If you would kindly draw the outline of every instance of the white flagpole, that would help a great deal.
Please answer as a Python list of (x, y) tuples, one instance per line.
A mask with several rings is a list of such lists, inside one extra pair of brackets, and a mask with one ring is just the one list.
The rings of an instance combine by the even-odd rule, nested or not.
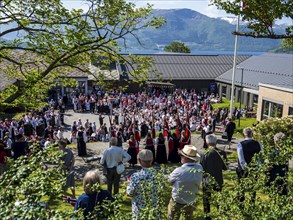
[[(237, 56), (238, 48), (238, 35), (235, 35), (235, 39), (234, 54), (233, 66), (232, 81), (231, 95), (230, 102), (230, 112), (229, 116), (232, 120), (233, 103), (234, 99), (234, 93), (235, 81), (236, 65)], [(240, 13), (237, 17), (236, 32), (239, 32), (239, 27), (240, 17)], [(241, 1), (240, 4), (241, 6)]]

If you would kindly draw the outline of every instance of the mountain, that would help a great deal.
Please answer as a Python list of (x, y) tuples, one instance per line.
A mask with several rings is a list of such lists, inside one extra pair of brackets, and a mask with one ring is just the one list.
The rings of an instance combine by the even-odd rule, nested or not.
[[(234, 51), (235, 37), (232, 33), (236, 29), (235, 25), (231, 24), (229, 19), (224, 20), (220, 18), (211, 18), (198, 12), (188, 9), (179, 9), (157, 10), (159, 9), (153, 11), (154, 16), (163, 16), (166, 20), (167, 23), (162, 27), (158, 29), (151, 29), (141, 30), (136, 33), (140, 40), (141, 45), (129, 37), (127, 43), (128, 49), (137, 50), (161, 50), (164, 46), (168, 45), (173, 41), (177, 41), (184, 42), (193, 51), (203, 50), (208, 51)], [(239, 51), (262, 52), (270, 50), (277, 47), (281, 44), (281, 40), (267, 39), (256, 39), (249, 37), (239, 37)], [(240, 26), (240, 30), (247, 30), (246, 26)]]
[[(236, 29), (235, 24), (230, 24), (236, 21), (230, 17), (224, 18), (211, 18), (198, 12), (188, 9), (171, 9), (165, 10), (161, 9), (157, 9), (153, 11), (154, 16), (163, 16), (166, 20), (167, 23), (162, 27), (158, 29), (152, 29), (150, 28), (137, 31), (136, 34), (141, 42), (139, 43), (131, 36), (126, 37), (127, 50), (145, 50), (151, 51), (155, 50), (162, 51), (164, 47), (174, 41), (184, 42), (192, 51), (234, 51), (235, 37), (232, 33)], [(239, 37), (239, 51), (262, 52), (277, 48), (281, 44), (281, 40), (267, 39), (256, 39), (249, 37)], [(13, 40), (24, 34), (21, 32), (16, 32), (4, 36), (6, 37), (0, 40)], [(9, 25), (2, 25), (1, 27), (2, 31), (15, 27), (16, 23), (12, 23)], [(240, 26), (240, 30), (247, 30), (246, 26)], [(119, 43), (123, 47), (125, 42), (121, 40)], [(278, 28), (284, 29), (285, 25), (279, 25)]]

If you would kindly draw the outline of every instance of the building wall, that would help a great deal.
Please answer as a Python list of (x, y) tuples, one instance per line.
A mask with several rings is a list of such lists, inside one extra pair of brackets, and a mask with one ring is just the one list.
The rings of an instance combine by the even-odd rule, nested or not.
[(262, 120), (264, 119), (262, 116), (264, 109), (263, 102), (264, 100), (267, 101), (274, 103), (283, 105), (282, 117), (287, 116), (288, 116), (289, 112), (289, 107), (293, 108), (293, 92), (285, 91), (280, 90), (266, 87), (260, 85), (259, 90), (258, 108), (257, 115), (257, 120)]
[[(172, 81), (168, 81), (171, 83), (175, 85), (176, 87), (174, 88), (179, 88), (194, 89), (197, 91), (209, 91), (210, 83), (212, 83), (215, 81), (213, 80), (176, 80)], [(131, 87), (130, 85), (127, 90), (129, 92), (135, 92), (146, 89), (146, 86), (139, 86), (139, 84), (137, 83), (131, 83)], [(123, 81), (122, 84), (123, 86)]]
[[(241, 87), (235, 86), (234, 91), (234, 95), (235, 99), (233, 99), (237, 102), (240, 102), (240, 97), (242, 93), (241, 101), (242, 100), (241, 104), (243, 104), (243, 106), (248, 106), (253, 107), (255, 103), (256, 104), (253, 99), (254, 95), (255, 94), (249, 93), (244, 91), (240, 92), (241, 91)], [(225, 98), (229, 100), (231, 99), (232, 86), (229, 84), (222, 83), (218, 82), (218, 88), (219, 94), (221, 98)]]
[(202, 91), (209, 91), (210, 86), (211, 85), (209, 84), (214, 82), (214, 80), (175, 80), (170, 82), (176, 85), (176, 88), (183, 88), (190, 89), (194, 89), (199, 92)]

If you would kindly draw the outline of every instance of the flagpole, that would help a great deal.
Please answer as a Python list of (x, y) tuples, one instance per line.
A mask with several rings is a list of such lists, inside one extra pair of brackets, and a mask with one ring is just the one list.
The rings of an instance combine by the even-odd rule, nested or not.
[[(236, 68), (236, 64), (238, 48), (238, 36), (236, 33), (235, 38), (234, 55), (233, 65), (232, 80), (231, 96), (230, 101), (230, 112), (229, 117), (232, 119), (233, 106), (234, 96), (235, 78)], [(240, 17), (240, 13), (237, 17), (236, 32), (239, 32), (239, 27)], [(241, 2), (240, 3), (241, 5)]]

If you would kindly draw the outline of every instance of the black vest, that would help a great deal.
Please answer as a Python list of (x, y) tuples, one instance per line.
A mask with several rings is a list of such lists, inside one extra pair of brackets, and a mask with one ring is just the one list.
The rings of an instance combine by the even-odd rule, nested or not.
[[(244, 158), (246, 162), (247, 165), (249, 165), (251, 161), (253, 156), (258, 153), (260, 152), (261, 148), (259, 142), (256, 141), (251, 139), (252, 140), (245, 140), (241, 142), (240, 142), (242, 146)], [(239, 163), (239, 159), (238, 162), (239, 167), (240, 167)]]

